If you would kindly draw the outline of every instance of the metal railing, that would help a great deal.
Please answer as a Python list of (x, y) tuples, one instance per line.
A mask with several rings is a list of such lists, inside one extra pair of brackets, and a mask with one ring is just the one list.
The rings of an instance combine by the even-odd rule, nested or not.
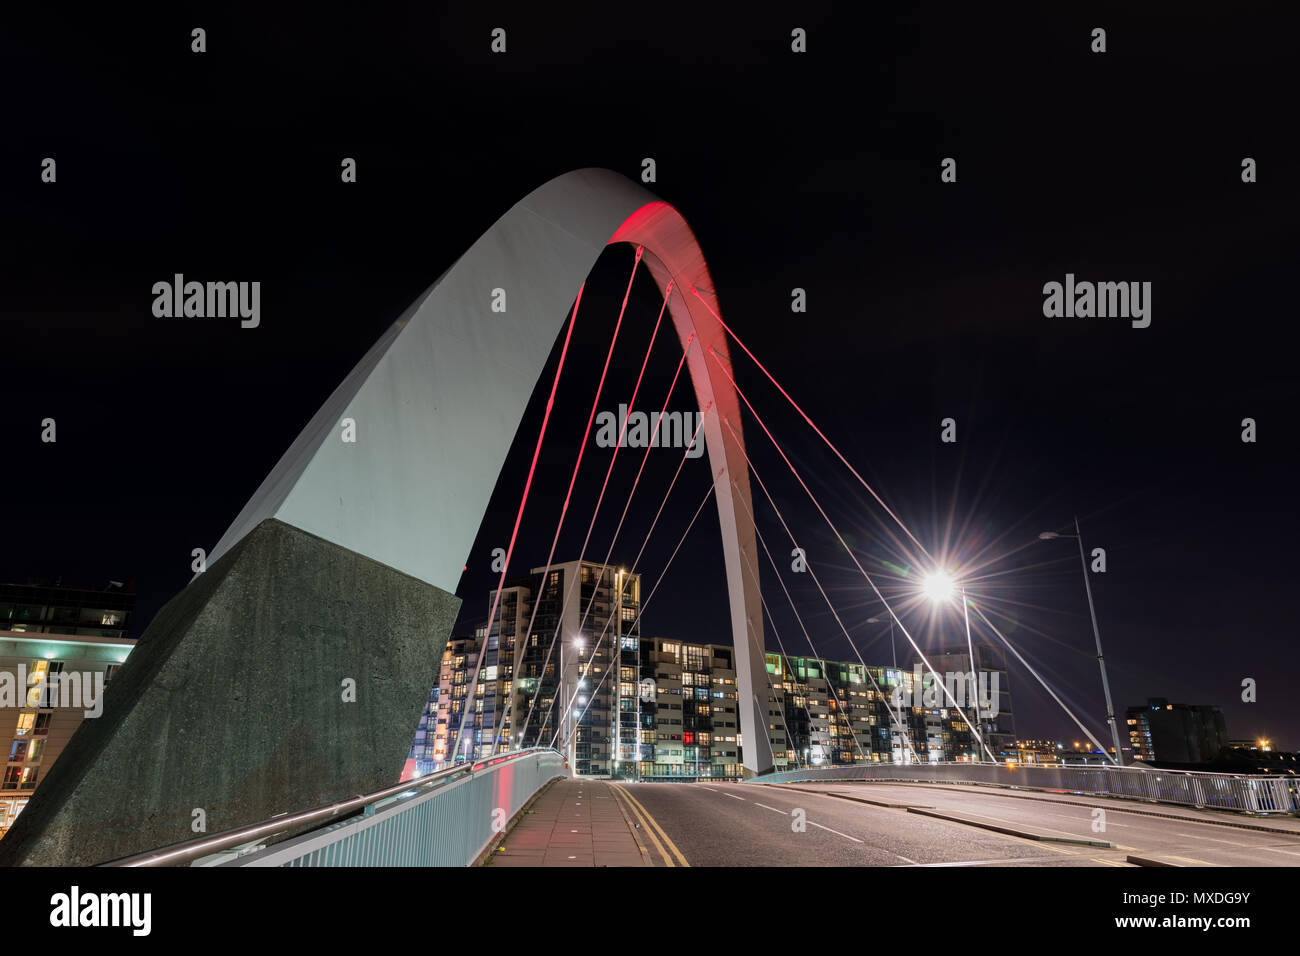
[(968, 783), (1106, 796), (1125, 797), (1178, 805), (1211, 808), (1257, 814), (1300, 812), (1300, 797), (1292, 790), (1296, 778), (1192, 771), (1174, 771), (1135, 767), (1005, 764), (983, 763), (879, 764), (780, 771), (754, 778), (749, 782), (770, 783), (873, 781)]
[[(563, 753), (549, 748), (532, 748), (465, 763), (341, 802), (290, 814), (120, 860), (106, 865), (127, 867), (181, 865), (208, 866), (467, 866), (473, 863), (503, 830), (505, 825), (545, 783), (568, 774)], [(299, 833), (314, 824), (325, 825)]]

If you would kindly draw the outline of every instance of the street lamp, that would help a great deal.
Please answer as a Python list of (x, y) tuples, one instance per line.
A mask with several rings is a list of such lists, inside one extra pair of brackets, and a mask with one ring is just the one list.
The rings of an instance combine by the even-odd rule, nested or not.
[[(899, 733), (900, 757), (900, 762), (907, 764), (906, 740), (904, 734), (902, 720), (902, 688), (901, 677), (897, 690), (898, 704), (896, 719), (896, 724)], [(894, 620), (892, 616), (885, 618), (874, 616), (867, 619), (869, 623), (883, 623), (886, 619), (890, 626), (891, 648), (891, 657), (895, 671), (897, 672), (897, 666), (896, 649), (894, 633)]]
[(936, 570), (926, 575), (922, 585), (924, 593), (936, 603), (942, 603), (951, 599), (955, 590), (955, 586), (952, 576), (942, 570)]
[[(975, 733), (980, 743), (984, 744), (987, 755), (993, 760), (992, 754), (984, 740), (984, 734), (979, 732), (981, 719), (977, 669), (969, 620), (968, 604), (964, 585), (958, 585), (949, 573), (940, 568), (927, 574), (923, 582), (923, 590), (936, 604), (945, 603), (951, 599), (955, 592), (959, 593), (963, 612), (968, 648), (968, 656), (970, 667), (970, 680), (968, 686), (974, 689)], [(978, 748), (973, 756), (978, 760)]]
[(1107, 711), (1107, 718), (1111, 731), (1117, 764), (1123, 766), (1124, 760), (1106, 670), (1095, 609), (1091, 591), (1089, 573), (1078, 520), (1076, 515), (1074, 519), (1076, 533), (1072, 535), (1049, 531), (1041, 533), (1038, 537), (1043, 540), (1051, 540), (1061, 538), (1074, 538), (1078, 542), (1085, 587), (1095, 639), (1097, 652)]

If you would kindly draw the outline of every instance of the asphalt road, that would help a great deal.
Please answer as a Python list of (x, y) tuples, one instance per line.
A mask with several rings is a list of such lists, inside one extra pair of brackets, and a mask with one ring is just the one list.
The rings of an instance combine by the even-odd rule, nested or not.
[[(897, 866), (922, 865), (1129, 866), (1128, 857), (1156, 858), (1175, 866), (1300, 866), (1300, 821), (1248, 818), (1243, 823), (1294, 830), (1284, 835), (1223, 825), (1223, 814), (1105, 799), (976, 788), (898, 784), (805, 784), (791, 785), (620, 783), (619, 789), (634, 799), (627, 804), (633, 814), (644, 813), (647, 828), (661, 837), (666, 850), (652, 854), (658, 866), (672, 850), (692, 866)], [(908, 806), (964, 815), (968, 820), (1053, 838), (1037, 840), (909, 812)], [(1068, 841), (1113, 842), (1113, 848), (1090, 846)], [(1176, 814), (1179, 820), (1149, 815), (1139, 810)], [(871, 805), (847, 797), (881, 801), (892, 806)], [(1103, 819), (1106, 831), (1094, 832), (1094, 821)]]

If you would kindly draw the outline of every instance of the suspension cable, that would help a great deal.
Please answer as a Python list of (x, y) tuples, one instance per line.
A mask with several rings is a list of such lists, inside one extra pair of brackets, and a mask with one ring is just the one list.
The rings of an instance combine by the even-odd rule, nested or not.
[[(1002, 641), (1012, 652), (1020, 662), (1040, 683), (1094, 745), (1105, 755), (1110, 756), (1105, 749), (1074, 713), (1064, 703), (1048, 684), (989, 619), (978, 605), (970, 600), (969, 605), (985, 623)], [(1118, 760), (1112, 756), (1112, 762), (1118, 765)]]
[[(619, 334), (628, 296), (644, 251), (643, 246), (638, 246), (619, 317), (615, 327), (590, 412), (583, 438), (578, 450), (574, 467), (558, 521), (542, 579), (544, 589), (559, 538), (569, 506), (576, 479), (599, 404), (600, 397), (607, 376), (613, 353)], [(534, 603), (533, 615), (523, 639), (528, 640), (541, 596)], [(512, 682), (519, 679), (512, 665)], [(538, 680), (544, 680), (544, 664), (542, 677)], [(489, 634), (491, 625), (489, 618)]]
[[(622, 446), (628, 422), (624, 420), (602, 486), (601, 490), (578, 560), (578, 566), (581, 568), (587, 546), (606, 491), (619, 450)], [(628, 404), (629, 413), (628, 418), (630, 419), (631, 410), (635, 405), (640, 386), (653, 349), (672, 287), (671, 280), (665, 290), (665, 296), (649, 343), (646, 351), (637, 381)], [(503, 710), (497, 733), (497, 739), (499, 740), (506, 720), (513, 708), (513, 694)], [(537, 697), (541, 689), (542, 684), (540, 680), (538, 686), (533, 695), (522, 733), (526, 732)], [(535, 601), (526, 634), (531, 634), (532, 629), (540, 603), (540, 597)], [(555, 641), (555, 636), (553, 636), (544, 659), (542, 669), (544, 677), (546, 667), (548, 666)], [(548, 557), (547, 565), (542, 578), (544, 590), (546, 580), (549, 575), (550, 568), (554, 553), (555, 543), (553, 542), (551, 553)], [(631, 497), (636, 491), (636, 482), (633, 486), (623, 512), (625, 518), (631, 502)], [(613, 548), (612, 542), (609, 551), (606, 556), (606, 562), (597, 578), (598, 581), (603, 575)], [(623, 301), (623, 308), (626, 308), (628, 293), (630, 294), (631, 282)], [(685, 351), (683, 351), (682, 360), (678, 367), (678, 373), (685, 360)], [(563, 608), (557, 625), (557, 633), (563, 618)], [(593, 594), (592, 602), (588, 602), (588, 612), (596, 596)], [(673, 385), (675, 386), (678, 377), (674, 376)], [(666, 395), (665, 400), (665, 409), (668, 399)], [(639, 483), (640, 472), (638, 472), (637, 478)], [(622, 525), (622, 519), (620, 519), (619, 529)], [(673, 388), (670, 387), (669, 394), (670, 396)], [(620, 312), (620, 321), (623, 316)], [(582, 622), (585, 623), (585, 614)], [(689, 346), (689, 339), (686, 345)], [(649, 450), (647, 445), (647, 455)], [(642, 465), (644, 468), (644, 458)]]
[[(996, 762), (976, 725), (971, 722), (945, 683), (939, 680), (928, 660), (881, 592), (820, 504), (782, 448), (736, 383), (714, 349), (709, 349), (716, 363), (731, 383), (737, 394), (743, 401), (817, 509), (873, 591), (895, 621), (915, 651), (965, 722), (972, 730), (992, 762)], [(724, 421), (732, 432), (736, 433), (730, 422), (724, 416)], [(753, 472), (752, 460), (749, 466)]]
[[(487, 630), (474, 667), (472, 679), (468, 685), (461, 713), (456, 741), (452, 756), (454, 762), (465, 733), (470, 699), (474, 694), (479, 673), (490, 641), (492, 624), (496, 616), (506, 575), (515, 544), (553, 406), (559, 381), (578, 314), (582, 293), (585, 288), (585, 281), (578, 291), (541, 425), (535, 447), (519, 508), (516, 515), (510, 541), (495, 592)], [(498, 640), (498, 659), (500, 656), (500, 634)], [(493, 746), (495, 752), (495, 740)]]
[[(701, 431), (707, 414), (714, 407), (711, 400), (702, 412), (691, 442), (684, 451), (682, 459), (679, 463), (672, 480), (660, 503), (659, 507), (649, 529), (646, 533), (641, 546), (632, 564), (633, 574), (640, 563), (641, 558), (656, 527), (665, 506), (676, 484), (686, 460), (686, 455)], [(612, 614), (606, 621), (601, 634), (593, 648), (579, 681), (579, 686), (586, 677), (594, 660), (596, 653), (602, 645), (612, 619)], [(644, 606), (644, 602), (629, 630), (633, 630), (639, 622)], [(559, 726), (555, 729), (558, 735)], [(576, 688), (574, 696), (576, 697)]]
[[(635, 630), (640, 620), (666, 574), (704, 506), (715, 491), (717, 476), (715, 476), (682, 535), (646, 599), (642, 602), (635, 619), (629, 628), (629, 632)], [(565, 741), (565, 750), (577, 729), (604, 681), (614, 667), (608, 667), (579, 715)], [(561, 728), (558, 725), (550, 745), (554, 748)], [(584, 670), (584, 679), (591, 662), (589, 658), (587, 670)], [(572, 707), (572, 697), (568, 706)]]
[(892, 518), (927, 559), (933, 564), (933, 559), (924, 546), (884, 501), (853, 467), (844, 456), (778, 382), (703, 297), (699, 288), (691, 286), (695, 295), (718, 322), (730, 337), (735, 341), (801, 416), (883, 509)]
[[(873, 688), (890, 711), (892, 724), (897, 728), (901, 738), (918, 763), (922, 762), (916, 752), (910, 735), (903, 726), (893, 708), (889, 706), (889, 701), (871, 673), (870, 669), (862, 658), (812, 566), (808, 563), (808, 571), (850, 646), (858, 657), (872, 683)], [(814, 656), (824, 662), (825, 658), (820, 657), (798, 611), (776, 563), (756, 522), (751, 505), (746, 511), (756, 535), (773, 568), (774, 573), (784, 592), (796, 619)], [(792, 543), (797, 548), (798, 544), (770, 493), (749, 458), (742, 444), (740, 447), (750, 471), (773, 509)], [(743, 501), (745, 496), (741, 495), (738, 488), (733, 481), (739, 499)], [(834, 690), (833, 686), (828, 680), (828, 685)]]

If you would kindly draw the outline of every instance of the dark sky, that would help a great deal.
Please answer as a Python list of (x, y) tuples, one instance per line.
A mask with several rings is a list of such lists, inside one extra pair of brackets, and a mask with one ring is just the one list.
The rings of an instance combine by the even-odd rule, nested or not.
[[(1224, 707), (1232, 737), (1264, 735), (1297, 749), (1296, 561), (1294, 370), (1297, 191), (1294, 34), (1269, 7), (1250, 14), (971, 11), (927, 16), (802, 4), (748, 5), (743, 16), (659, 5), (581, 13), (484, 8), (380, 18), (305, 12), (281, 20), (192, 11), (126, 25), (113, 16), (6, 22), (0, 34), (6, 104), (0, 153), (0, 339), (5, 367), (2, 581), (49, 575), (88, 585), (134, 577), (139, 595), (137, 630), (188, 580), (191, 548), (212, 546), (310, 416), (379, 334), (500, 215), (538, 184), (576, 167), (603, 166), (636, 178), (643, 156), (657, 160), (655, 192), (684, 212), (707, 255), (727, 322), (934, 554), (985, 555), (970, 592), (1099, 733), (1104, 712), (1074, 542), (1035, 539), (1079, 515), (1088, 545), (1107, 548), (1108, 572), (1092, 579), (1118, 709), (1154, 696)], [(591, 277), (513, 567), (543, 564), (633, 254), (610, 249)], [(869, 570), (902, 560), (880, 537), (879, 509), (758, 371), (738, 356), (739, 382)], [(756, 465), (868, 661), (889, 660), (866, 583), (752, 420), (746, 420)], [(642, 623), (647, 635), (729, 641), (716, 515), (709, 506), (684, 545)], [(552, 367), (547, 367), (461, 582), (465, 624), (486, 615), (491, 549), (508, 540)], [(153, 318), (151, 285), (172, 275), (262, 281), (263, 326)], [(1153, 283), (1152, 323), (1043, 317), (1041, 286), (1065, 276)], [(651, 281), (638, 277), (601, 408), (627, 401), (659, 304)], [(647, 587), (657, 578), (709, 483), (706, 464), (689, 461), (641, 564)], [(613, 560), (631, 563), (678, 460), (656, 451)], [(1021, 670), (1012, 671), (1019, 734), (1073, 739), (1072, 725)], [(590, 447), (557, 557), (576, 557), (611, 452)], [(789, 582), (821, 655), (854, 654), (805, 575)], [(640, 459), (622, 453), (587, 557), (602, 558)], [(680, 352), (661, 334), (642, 390), (657, 409)], [(764, 589), (787, 651), (808, 650), (771, 576)], [(760, 528), (779, 557), (791, 548), (758, 489)], [(935, 622), (916, 613), (917, 636), (933, 643), (959, 625), (953, 612)], [(339, 183), (340, 157), (358, 158), (359, 183)], [(809, 53), (789, 53), (791, 27), (808, 29)], [(488, 53), (493, 26), (508, 29), (508, 54)], [(958, 444), (939, 443), (939, 419), (958, 420)], [(808, 314), (790, 315), (790, 289), (807, 288)], [(189, 53), (191, 27), (208, 29), (208, 53)], [(42, 157), (57, 158), (58, 184), (38, 182)], [(1088, 52), (1092, 27), (1107, 28), (1108, 53)], [(958, 183), (938, 181), (944, 156), (958, 159)], [(1258, 160), (1259, 182), (1241, 183), (1242, 157)], [(58, 444), (40, 443), (40, 422), (58, 420)], [(1239, 702), (1245, 677), (1258, 680), (1258, 704)], [(1240, 420), (1258, 421), (1259, 442), (1242, 444)]]

